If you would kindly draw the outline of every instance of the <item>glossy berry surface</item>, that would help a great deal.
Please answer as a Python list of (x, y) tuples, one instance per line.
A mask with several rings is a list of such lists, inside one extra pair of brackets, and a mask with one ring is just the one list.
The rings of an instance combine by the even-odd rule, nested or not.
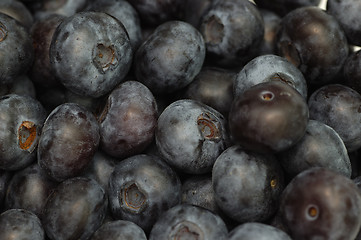
[(180, 204), (170, 209), (162, 215), (153, 227), (148, 240), (165, 239), (198, 239), (221, 240), (226, 239), (228, 231), (225, 224), (221, 218), (210, 211), (200, 207), (186, 204)]
[(131, 221), (140, 226), (144, 231), (148, 233), (161, 214), (170, 208), (180, 203), (181, 199), (181, 182), (175, 171), (171, 168), (161, 159), (155, 156), (140, 154), (128, 158), (123, 160), (116, 165), (113, 172), (110, 177), (109, 182), (109, 202), (112, 215), (114, 219), (119, 219)]
[(57, 186), (48, 198), (43, 211), (43, 216), (42, 220), (43, 226), (48, 237), (53, 240), (64, 239), (77, 239), (82, 240), (89, 239), (92, 234), (101, 226), (105, 216), (106, 210), (108, 205), (107, 196), (104, 190), (96, 181), (91, 179), (78, 177), (79, 178), (70, 178), (64, 181)]
[(108, 95), (106, 104), (98, 118), (100, 129), (100, 148), (111, 156), (119, 158), (123, 158), (140, 153), (154, 140), (155, 130), (157, 122), (158, 114), (157, 104), (155, 98), (150, 90), (144, 85), (137, 81), (126, 81), (118, 86)]
[(42, 217), (42, 213), (47, 199), (51, 192), (57, 185), (57, 183), (51, 180), (47, 175), (40, 167), (37, 163), (34, 163), (22, 170), (15, 172), (12, 177), (8, 184), (6, 193), (5, 198), (5, 203), (4, 205), (6, 209), (22, 209), (27, 210), (35, 214), (40, 218)]
[(288, 13), (282, 20), (277, 39), (277, 50), (280, 56), (287, 58), (291, 62), (300, 69), (309, 83), (319, 85), (331, 82), (341, 70), (349, 51), (348, 43), (344, 32), (336, 19), (318, 7), (306, 7), (298, 8)]
[(65, 19), (57, 28), (54, 33), (50, 47), (50, 61), (56, 77), (69, 90), (80, 95), (84, 95), (94, 97), (99, 97), (111, 91), (116, 85), (120, 83), (128, 72), (132, 61), (133, 53), (128, 35), (122, 23), (113, 17), (103, 12), (80, 12)]
[(212, 181), (215, 199), (218, 206), (226, 215), (240, 223), (255, 221), (264, 221), (269, 219), (276, 211), (278, 207), (280, 196), (284, 187), (284, 182), (282, 169), (276, 158), (272, 154), (262, 155), (257, 153), (246, 151), (239, 146), (235, 145), (225, 150), (217, 159), (213, 167), (212, 174)]
[(195, 174), (200, 174), (210, 172), (216, 159), (226, 147), (229, 142), (229, 137), (226, 125), (226, 121), (222, 114), (210, 107), (197, 101), (188, 99), (182, 99), (174, 102), (167, 107), (161, 114), (158, 119), (158, 123), (156, 131), (156, 140), (157, 148), (162, 157), (172, 166), (180, 171)]
[(288, 184), (283, 193), (280, 208), (281, 214), (284, 221), (290, 231), (290, 236), (294, 239), (354, 239), (359, 231), (361, 223), (360, 214), (361, 208), (360, 193), (355, 183), (348, 178), (325, 168), (313, 168), (303, 172), (298, 175)]
[(44, 124), (39, 142), (37, 156), (39, 164), (51, 178), (59, 182), (72, 177), (78, 176), (89, 164), (98, 148), (100, 139), (99, 126), (95, 116), (89, 111), (75, 103), (65, 103), (60, 105), (51, 112), (47, 118)]
[(308, 120), (308, 108), (306, 100), (292, 87), (280, 81), (271, 81), (258, 84), (250, 88), (234, 100), (229, 115), (229, 124), (231, 135), (234, 141), (247, 149), (260, 152), (277, 152), (285, 150), (295, 144), (305, 133)]

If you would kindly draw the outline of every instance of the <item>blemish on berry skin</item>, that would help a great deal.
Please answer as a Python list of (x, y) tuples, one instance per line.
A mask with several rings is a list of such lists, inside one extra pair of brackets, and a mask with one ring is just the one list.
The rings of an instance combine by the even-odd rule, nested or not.
[(0, 21), (0, 42), (4, 41), (6, 38), (8, 33), (6, 28)]
[(35, 147), (34, 141), (35, 142), (37, 138), (37, 128), (35, 124), (33, 122), (29, 121), (23, 121), (19, 128), (18, 129), (18, 143), (20, 148), (27, 151), (32, 152)]
[(216, 140), (220, 139), (221, 135), (221, 129), (220, 124), (212, 114), (208, 112), (205, 112), (198, 116), (197, 121), (198, 128), (205, 139), (210, 140)]

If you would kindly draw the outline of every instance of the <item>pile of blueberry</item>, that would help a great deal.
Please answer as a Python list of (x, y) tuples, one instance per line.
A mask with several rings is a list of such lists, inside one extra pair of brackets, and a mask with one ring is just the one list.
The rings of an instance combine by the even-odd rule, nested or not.
[(319, 0), (6, 0), (0, 0), (0, 240), (100, 240), (105, 239), (160, 240), (164, 239), (209, 240), (265, 239), (270, 240), (360, 240), (361, 236), (361, 52), (361, 0), (328, 0), (325, 9), (319, 7)]

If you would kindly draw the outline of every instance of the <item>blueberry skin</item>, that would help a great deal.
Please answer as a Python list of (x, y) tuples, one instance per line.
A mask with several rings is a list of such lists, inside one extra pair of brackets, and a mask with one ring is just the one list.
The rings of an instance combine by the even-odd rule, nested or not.
[(9, 171), (0, 170), (0, 212), (4, 211), (3, 210), (3, 205), (5, 197), (9, 182), (12, 176), (12, 173)]
[(82, 175), (80, 176), (91, 178), (97, 181), (106, 192), (108, 191), (109, 179), (114, 169), (117, 159), (114, 158), (110, 156), (102, 151), (98, 150), (95, 154), (89, 165)]
[(194, 174), (200, 174), (210, 172), (215, 160), (226, 148), (229, 143), (229, 136), (225, 118), (219, 112), (208, 106), (194, 100), (186, 99), (182, 99), (172, 103), (163, 111), (159, 117), (155, 137), (157, 148), (162, 157), (172, 166), (182, 172)]
[(181, 199), (181, 183), (179, 178), (175, 171), (168, 166), (163, 160), (155, 156), (140, 154), (127, 158), (116, 164), (114, 170), (109, 179), (109, 202), (112, 215), (114, 219), (119, 219), (131, 221), (137, 224), (148, 234), (155, 221), (160, 217), (163, 212), (180, 203)]
[(57, 183), (51, 180), (47, 175), (40, 167), (37, 163), (34, 163), (22, 170), (15, 172), (12, 177), (7, 188), (5, 199), (5, 205), (4, 203), (6, 209), (14, 209), (14, 208), (27, 210), (37, 215), (41, 220), (43, 209), (45, 205), (47, 199), (51, 192), (57, 185)]
[(214, 0), (184, 0), (184, 20), (192, 25), (196, 28), (199, 29), (203, 15), (207, 12), (214, 2), (217, 2)]
[(262, 223), (252, 222), (248, 222), (250, 223), (245, 223), (238, 226), (231, 231), (228, 236), (228, 240), (246, 239), (251, 240), (291, 240), (291, 238), (288, 234), (281, 230), (273, 226)]
[(69, 17), (73, 15), (78, 12), (83, 11), (88, 1), (86, 0), (45, 0), (40, 3), (39, 3), (37, 8), (34, 9), (33, 14), (33, 15), (36, 20), (40, 20), (47, 17), (48, 16), (53, 14), (57, 14), (61, 15), (65, 17)]
[(277, 54), (286, 58), (301, 70), (309, 84), (320, 85), (330, 83), (341, 70), (349, 52), (349, 46), (345, 35), (340, 25), (334, 17), (318, 7), (311, 6), (298, 8), (288, 13), (282, 20), (280, 28), (277, 37)]
[(48, 198), (44, 208), (42, 221), (44, 229), (48, 237), (53, 240), (77, 239), (82, 240), (89, 239), (94, 232), (102, 225), (108, 204), (107, 195), (103, 188), (94, 180), (87, 178), (77, 177), (68, 179), (62, 182), (56, 187)]
[(27, 7), (22, 1), (3, 0), (0, 4), (0, 12), (4, 13), (10, 16), (18, 21), (24, 26), (28, 29), (30, 29), (33, 23), (33, 17), (31, 12)]
[(348, 57), (345, 62), (343, 69), (344, 84), (350, 87), (360, 93), (361, 91), (361, 73), (359, 70), (361, 67), (361, 50), (357, 50), (359, 51), (352, 52)]
[(198, 30), (188, 23), (181, 21), (169, 21), (158, 26), (150, 36), (148, 36), (135, 53), (134, 68), (136, 79), (144, 84), (155, 94), (169, 94), (184, 87), (189, 84), (200, 71), (205, 58), (205, 46), (203, 38)]
[(276, 13), (282, 17), (289, 13), (291, 11), (301, 7), (313, 6), (317, 6), (320, 4), (321, 0), (255, 0), (255, 2), (260, 8), (264, 8), (272, 11)]
[(280, 210), (283, 221), (289, 229), (292, 239), (305, 239), (309, 240), (318, 239), (355, 239), (361, 225), (361, 195), (355, 183), (350, 179), (333, 171), (323, 168), (316, 167), (302, 172), (294, 178), (286, 187), (282, 195)]
[(52, 38), (56, 28), (66, 17), (61, 15), (53, 14), (41, 20), (37, 20), (32, 26), (30, 30), (33, 42), (34, 50), (34, 60), (32, 65), (30, 69), (30, 73), (29, 75), (32, 81), (36, 84), (37, 88), (41, 87), (45, 88), (54, 87), (59, 87), (61, 84), (54, 75), (50, 62), (49, 51)]
[(162, 215), (154, 225), (149, 236), (149, 240), (183, 239), (194, 239), (217, 240), (223, 240), (227, 239), (228, 230), (224, 222), (219, 216), (208, 210), (197, 206), (185, 204), (180, 204), (170, 209)]
[(89, 164), (98, 148), (100, 140), (99, 125), (94, 115), (84, 108), (74, 103), (65, 103), (60, 105), (50, 113), (45, 122), (42, 130), (37, 153), (38, 163), (53, 180), (60, 182), (66, 179), (80, 175)]
[(5, 240), (15, 239), (20, 240), (45, 240), (45, 236), (43, 227), (41, 222), (39, 218), (35, 214), (23, 209), (10, 209), (0, 214), (0, 239)]
[(225, 0), (221, 1), (216, 1), (202, 18), (200, 27), (200, 31), (203, 35), (206, 46), (207, 54), (207, 60), (216, 65), (229, 68), (232, 67), (240, 67), (254, 57), (256, 50), (260, 45), (263, 39), (264, 33), (264, 22), (261, 13), (255, 4), (247, 0)]
[(276, 49), (276, 37), (282, 18), (278, 15), (272, 11), (265, 9), (261, 8), (259, 9), (264, 21), (264, 37), (260, 47), (257, 55), (276, 54), (277, 54)]
[(326, 11), (337, 19), (337, 20), (342, 27), (350, 44), (360, 46), (361, 44), (361, 22), (359, 18), (359, 13), (361, 10), (361, 2), (357, 0), (345, 0), (341, 1), (333, 0), (327, 0)]
[(308, 102), (310, 118), (324, 123), (333, 128), (341, 137), (348, 151), (351, 152), (357, 150), (361, 145), (361, 129), (359, 124), (361, 120), (360, 106), (361, 104), (361, 95), (354, 90), (344, 85), (338, 84), (329, 84), (316, 89), (310, 96)]
[(58, 80), (67, 88), (75, 93), (96, 98), (104, 95), (111, 91), (114, 87), (122, 81), (128, 72), (132, 63), (133, 53), (128, 35), (122, 23), (115, 18), (105, 13), (88, 11), (77, 13), (65, 19), (56, 29), (53, 35), (49, 53), (51, 65)]
[(292, 178), (301, 172), (312, 167), (324, 167), (337, 172), (349, 178), (350, 178), (352, 173), (351, 164), (348, 153), (343, 141), (337, 132), (332, 128), (321, 122), (314, 120), (309, 120), (305, 134), (300, 141), (290, 148), (278, 154), (279, 159), (286, 173)]
[(138, 48), (141, 43), (142, 39), (142, 34), (139, 15), (138, 13), (131, 4), (124, 0), (96, 0), (87, 4), (87, 11), (91, 11), (104, 12), (115, 17), (123, 24), (129, 35), (130, 41), (134, 51)]
[(36, 151), (44, 122), (47, 115), (45, 110), (39, 101), (29, 96), (22, 96), (14, 94), (11, 94), (0, 97), (0, 129), (2, 129), (0, 132), (0, 147), (1, 151), (0, 158), (0, 169), (7, 170), (18, 170), (24, 168), (32, 163), (36, 158)]
[(279, 200), (284, 187), (284, 178), (283, 171), (277, 159), (272, 154), (264, 155), (244, 150), (239, 145), (235, 145), (226, 149), (217, 159), (213, 167), (212, 176), (213, 188), (216, 202), (220, 209), (228, 216), (236, 221), (241, 223), (255, 221), (263, 221), (267, 220), (274, 214), (278, 208)]
[(136, 10), (139, 14), (141, 20), (141, 24), (148, 27), (155, 27), (160, 25), (168, 21), (177, 20), (181, 18), (182, 14), (183, 0), (156, 0), (158, 1), (150, 0), (127, 0)]
[(34, 50), (32, 44), (32, 40), (28, 30), (15, 19), (5, 14), (0, 12), (0, 67), (0, 83), (3, 84), (11, 83), (15, 77), (25, 74), (30, 67), (32, 63), (34, 56)]
[(234, 81), (233, 89), (234, 91), (234, 96), (236, 97), (244, 93), (248, 89), (253, 86), (259, 83), (271, 81), (280, 81), (286, 83), (294, 88), (307, 100), (307, 84), (302, 72), (285, 58), (276, 55), (270, 54), (266, 55), (262, 55), (255, 58), (248, 62), (237, 75)]
[(184, 88), (181, 95), (182, 97), (199, 101), (213, 108), (218, 111), (225, 116), (229, 116), (228, 115), (233, 99), (233, 82), (237, 72), (230, 71), (226, 69), (211, 67), (203, 67), (202, 69), (192, 82)]
[(146, 234), (145, 233), (141, 227), (130, 221), (120, 220), (116, 220), (114, 221), (108, 222), (102, 225), (93, 235), (90, 239), (91, 240), (101, 240), (105, 239), (120, 240), (147, 240)]
[(100, 147), (103, 151), (112, 156), (121, 159), (140, 153), (154, 140), (155, 130), (157, 124), (158, 112), (156, 100), (151, 91), (142, 83), (135, 81), (126, 81), (118, 86), (108, 95), (106, 104), (98, 118), (100, 129)]
[(231, 135), (234, 142), (249, 150), (260, 152), (278, 152), (283, 151), (292, 146), (300, 140), (305, 133), (309, 116), (309, 112), (306, 100), (301, 96), (299, 92), (289, 85), (279, 81), (270, 81), (257, 84), (247, 90), (233, 101), (229, 115), (229, 126)]

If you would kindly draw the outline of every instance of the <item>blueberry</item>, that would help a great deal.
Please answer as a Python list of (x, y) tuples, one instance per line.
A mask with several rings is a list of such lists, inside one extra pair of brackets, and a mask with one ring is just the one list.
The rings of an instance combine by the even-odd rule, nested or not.
[(139, 15), (138, 13), (130, 3), (124, 0), (96, 0), (87, 4), (87, 11), (95, 11), (108, 13), (108, 14), (113, 16), (119, 20), (123, 24), (129, 35), (130, 41), (134, 51), (136, 50), (141, 43), (142, 39), (142, 34)]
[(298, 8), (310, 6), (317, 6), (320, 4), (321, 0), (255, 0), (255, 2), (260, 8), (264, 8), (272, 11), (276, 13), (282, 17), (287, 14), (291, 11), (296, 9)]
[(349, 178), (351, 177), (351, 164), (348, 153), (343, 141), (337, 132), (332, 128), (321, 122), (314, 120), (309, 120), (307, 127), (306, 132), (300, 141), (290, 148), (282, 152), (278, 155), (285, 172), (292, 178), (301, 172), (312, 167), (324, 167), (335, 171)]
[(50, 113), (45, 122), (42, 130), (37, 153), (38, 162), (42, 169), (53, 179), (59, 182), (72, 177), (78, 176), (89, 164), (98, 148), (100, 139), (99, 129), (99, 125), (94, 115), (84, 108), (74, 103), (66, 103), (60, 105)]
[(219, 112), (208, 106), (197, 101), (188, 99), (184, 99), (176, 101), (171, 104), (163, 111), (159, 117), (156, 132), (156, 143), (160, 154), (170, 165), (182, 172), (194, 174), (200, 174), (210, 172), (216, 159), (227, 146), (229, 142), (229, 136), (225, 118)]
[(237, 75), (234, 81), (234, 93), (235, 97), (243, 94), (246, 90), (255, 85), (262, 82), (274, 81), (278, 81), (286, 83), (294, 88), (307, 100), (307, 84), (302, 72), (285, 58), (276, 55), (270, 54), (266, 55), (262, 55), (255, 58), (248, 62)]
[(219, 216), (208, 210), (197, 206), (185, 204), (180, 204), (170, 209), (162, 215), (154, 225), (149, 236), (149, 240), (178, 239), (196, 239), (219, 240), (223, 240), (227, 239), (228, 231), (224, 222)]
[(0, 170), (0, 212), (4, 211), (3, 210), (3, 205), (5, 198), (6, 192), (10, 181), (12, 177), (12, 173), (9, 171)]
[(360, 93), (361, 91), (361, 73), (359, 70), (361, 67), (361, 50), (357, 50), (359, 51), (352, 52), (347, 58), (344, 65), (343, 70), (344, 84), (352, 88), (358, 92)]
[(52, 87), (58, 87), (62, 84), (55, 77), (50, 63), (49, 52), (51, 41), (56, 28), (65, 18), (64, 16), (56, 14), (52, 14), (45, 18), (37, 21), (31, 26), (30, 32), (32, 36), (34, 51), (34, 59), (29, 75), (31, 79), (37, 87), (37, 89), (46, 89)]
[(213, 108), (218, 111), (225, 116), (229, 116), (228, 115), (233, 99), (233, 83), (236, 73), (225, 69), (212, 67), (203, 67), (199, 73), (189, 85), (184, 88), (181, 94), (182, 98), (187, 98), (199, 101)]
[(94, 179), (95, 180), (99, 183), (104, 190), (108, 191), (109, 179), (114, 169), (117, 159), (116, 159), (101, 151), (97, 151), (94, 156), (89, 165), (82, 175), (82, 176)]
[(122, 23), (115, 18), (105, 13), (84, 11), (73, 15), (63, 20), (54, 32), (50, 48), (50, 61), (56, 77), (66, 88), (75, 93), (92, 97), (99, 97), (108, 93), (118, 84), (122, 81), (128, 72), (132, 61), (133, 53), (128, 35)]
[(109, 222), (108, 222), (102, 225), (93, 235), (90, 239), (91, 240), (101, 240), (105, 239), (120, 240), (147, 240), (146, 234), (145, 233), (142, 228), (141, 228), (133, 222), (124, 220), (117, 220)]
[(119, 219), (131, 221), (137, 224), (148, 234), (155, 222), (163, 212), (180, 203), (181, 197), (181, 183), (177, 174), (161, 159), (155, 156), (140, 154), (125, 159), (116, 164), (114, 170), (109, 179), (109, 200), (111, 212), (114, 219)]
[(263, 39), (264, 33), (264, 22), (261, 13), (255, 4), (247, 0), (225, 0), (223, 1), (216, 1), (203, 16), (201, 22), (200, 29), (205, 41), (207, 52), (207, 59), (213, 64), (224, 67), (240, 67), (254, 57), (256, 53), (256, 50), (260, 45)]
[(11, 83), (15, 77), (25, 74), (30, 67), (32, 63), (34, 56), (34, 49), (33, 49), (31, 37), (27, 29), (16, 20), (13, 18), (5, 14), (0, 12), (0, 79), (1, 84)]
[(41, 132), (46, 116), (45, 110), (38, 100), (28, 96), (22, 96), (14, 94), (11, 94), (0, 97), (0, 124), (1, 128), (0, 135), (1, 142), (0, 149), (0, 169), (7, 170), (18, 170), (24, 168), (32, 163), (36, 158), (36, 152)]
[(264, 21), (264, 37), (259, 50), (258, 51), (258, 55), (275, 54), (277, 54), (276, 49), (276, 37), (282, 18), (278, 15), (272, 11), (265, 9), (261, 8), (259, 9)]
[(44, 240), (45, 238), (44, 230), (41, 222), (39, 218), (33, 213), (29, 211), (22, 209), (10, 209), (0, 214), (0, 239), (8, 240), (12, 239), (31, 240)]
[(96, 181), (88, 178), (77, 177), (75, 178), (70, 178), (60, 183), (52, 192), (48, 198), (43, 211), (42, 223), (47, 236), (52, 240), (65, 239), (77, 239), (82, 240), (89, 239), (94, 232), (101, 226), (104, 219), (108, 203), (106, 193)]
[(341, 1), (337, 0), (328, 0), (327, 3), (326, 9), (328, 13), (335, 17), (343, 29), (345, 33), (350, 44), (360, 46), (361, 44), (361, 22), (358, 15), (361, 9), (361, 2), (357, 0), (345, 0)]
[(213, 166), (212, 175), (212, 180), (216, 203), (225, 214), (236, 221), (241, 223), (253, 221), (265, 221), (271, 218), (277, 211), (281, 193), (284, 187), (284, 180), (283, 171), (277, 159), (271, 154), (264, 155), (253, 152), (247, 151), (238, 145), (235, 145), (225, 150), (217, 159)]
[(259, 152), (277, 152), (285, 150), (299, 141), (305, 133), (307, 125), (309, 113), (307, 103), (305, 98), (301, 96), (299, 92), (287, 84), (280, 81), (270, 81), (257, 84), (247, 90), (234, 100), (229, 114), (229, 126), (232, 138), (238, 144), (247, 149)]
[(139, 14), (141, 20), (141, 24), (147, 26), (157, 26), (171, 20), (179, 20), (182, 14), (182, 8), (183, 0), (127, 0), (136, 10)]
[(333, 16), (328, 14), (323, 10), (314, 6), (297, 8), (283, 17), (277, 39), (277, 51), (279, 55), (285, 57), (296, 66), (300, 69), (309, 83), (319, 85), (330, 83), (341, 70), (344, 63), (348, 55), (349, 49), (348, 43), (345, 35), (337, 20)]
[(248, 222), (250, 223), (245, 223), (238, 226), (229, 233), (228, 240), (246, 239), (249, 240), (291, 240), (291, 238), (288, 234), (281, 230), (275, 227), (262, 223), (252, 222)]
[(22, 1), (16, 0), (2, 0), (0, 4), (0, 12), (6, 14), (15, 19), (28, 29), (30, 29), (33, 23), (33, 17), (31, 12), (30, 11)]
[(184, 20), (192, 25), (196, 28), (199, 29), (203, 15), (207, 12), (214, 2), (217, 2), (214, 0), (184, 0)]
[(361, 127), (360, 129), (361, 113), (360, 109), (361, 103), (361, 95), (354, 90), (344, 85), (338, 84), (328, 84), (315, 90), (311, 95), (308, 101), (310, 119), (318, 120), (333, 128), (340, 136), (349, 152), (354, 151), (361, 147)]
[(139, 82), (135, 81), (126, 81), (117, 87), (108, 95), (106, 104), (98, 118), (100, 129), (100, 148), (105, 152), (113, 157), (122, 158), (141, 153), (154, 139), (155, 130), (157, 123), (158, 113), (156, 101), (151, 91), (146, 86)]
[(205, 58), (205, 47), (203, 38), (199, 31), (189, 24), (182, 21), (170, 21), (158, 26), (150, 36), (148, 36), (138, 49), (135, 54), (134, 66), (136, 79), (144, 84), (155, 94), (169, 94), (184, 87), (189, 84), (200, 71)]
[(42, 170), (37, 163), (34, 163), (22, 170), (15, 172), (12, 177), (7, 188), (5, 199), (5, 208), (10, 209), (14, 208), (23, 209), (30, 211), (35, 214), (40, 218), (42, 217), (42, 212), (45, 205), (47, 199), (51, 192), (57, 185), (57, 183), (51, 180)]
[(290, 230), (290, 236), (294, 239), (355, 239), (361, 225), (361, 195), (355, 183), (350, 179), (340, 174), (325, 168), (315, 167), (302, 172), (294, 178), (286, 187), (282, 195), (280, 207), (281, 215), (283, 220)]
[(88, 1), (86, 0), (43, 0), (34, 8), (33, 13), (34, 17), (36, 20), (40, 20), (47, 17), (48, 15), (57, 14), (61, 15), (65, 17), (69, 17), (73, 15), (78, 12), (83, 11)]

